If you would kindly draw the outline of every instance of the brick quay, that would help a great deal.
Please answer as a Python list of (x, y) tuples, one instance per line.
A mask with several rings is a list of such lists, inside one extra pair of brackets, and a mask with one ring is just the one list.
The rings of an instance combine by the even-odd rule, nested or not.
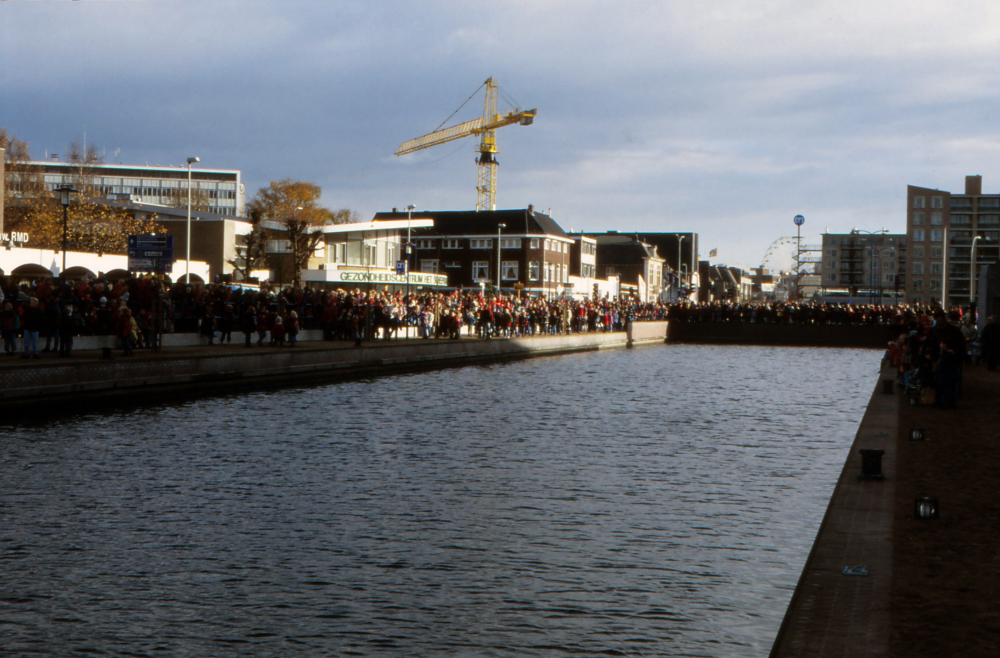
[[(929, 406), (913, 406), (903, 392), (884, 393), (883, 382), (894, 378), (891, 370), (884, 370), (862, 421), (770, 655), (774, 658), (789, 656), (897, 656), (902, 657), (995, 656), (1000, 645), (1000, 615), (996, 602), (1000, 571), (994, 539), (1000, 520), (1000, 508), (995, 483), (1000, 461), (996, 430), (1000, 416), (996, 401), (1000, 374), (966, 365), (958, 409), (946, 410)], [(864, 469), (862, 450), (882, 450), (881, 478), (858, 478)], [(917, 518), (918, 499), (937, 508), (937, 518)]]

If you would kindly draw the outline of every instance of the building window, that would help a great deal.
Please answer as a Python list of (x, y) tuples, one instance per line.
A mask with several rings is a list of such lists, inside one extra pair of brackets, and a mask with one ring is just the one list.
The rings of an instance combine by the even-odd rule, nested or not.
[(539, 247), (539, 239), (537, 238), (531, 238), (530, 241), (530, 248), (533, 249), (538, 249)]
[(443, 239), (442, 242), (442, 249), (460, 249), (459, 239)]
[(447, 261), (444, 263), (444, 267), (449, 269), (460, 268), (461, 266), (461, 262), (459, 261)]
[(932, 275), (940, 275), (942, 270), (942, 264), (939, 262), (931, 262), (929, 268), (929, 273)]
[(995, 226), (1000, 225), (1000, 215), (981, 215), (978, 220), (978, 224), (980, 227), (985, 226)]
[(932, 212), (930, 219), (930, 224), (933, 226), (939, 226), (943, 225), (943, 218), (942, 213), (938, 212)]
[(885, 274), (883, 278), (883, 282), (887, 284), (895, 284), (896, 280), (896, 275), (892, 274)]
[(924, 217), (925, 217), (923, 212), (914, 212), (913, 215), (913, 222), (912, 222), (914, 226), (924, 226)]
[(950, 226), (956, 226), (971, 227), (972, 223), (972, 216), (967, 214), (962, 215), (952, 215), (950, 219)]
[(470, 249), (492, 249), (492, 239), (470, 239)]
[(473, 261), (472, 266), (472, 279), (475, 281), (489, 281), (489, 261)]
[(836, 283), (837, 279), (837, 274), (835, 273), (829, 273), (827, 277), (828, 282), (835, 283)]
[(417, 241), (417, 249), (434, 249), (434, 240), (422, 239)]
[(929, 279), (929, 288), (932, 292), (941, 290), (941, 279)]
[(506, 281), (516, 281), (519, 279), (518, 268), (518, 261), (503, 261), (501, 270), (502, 274), (502, 279)]
[(836, 257), (837, 255), (837, 249), (832, 249), (828, 250), (827, 255), (830, 257)]
[(429, 259), (427, 260), (420, 260), (420, 271), (423, 273), (438, 273), (438, 265), (439, 261), (436, 259)]
[(501, 249), (521, 249), (521, 239), (517, 238), (501, 238), (500, 245)]
[(923, 291), (923, 279), (914, 279), (912, 282), (912, 290), (919, 292)]
[(915, 262), (913, 265), (913, 275), (922, 275), (924, 272), (923, 263)]
[(915, 259), (922, 259), (924, 256), (924, 246), (914, 246), (912, 257)]
[(930, 235), (930, 242), (942, 242), (943, 238), (943, 230), (931, 230)]
[(340, 264), (346, 263), (347, 259), (347, 243), (336, 243), (328, 245), (328, 262)]
[(930, 258), (935, 259), (941, 259), (943, 252), (943, 247), (939, 246), (930, 246)]
[(616, 275), (615, 267), (611, 266), (607, 266), (606, 269), (606, 277), (608, 276), (612, 276)]
[(530, 261), (528, 269), (528, 277), (530, 281), (537, 281), (539, 278), (539, 261)]
[(921, 196), (913, 197), (913, 208), (918, 209), (923, 209), (925, 206), (925, 197)]
[(266, 253), (291, 253), (291, 241), (287, 240), (268, 240), (266, 243)]
[(943, 208), (943, 197), (939, 196), (934, 196), (936, 197), (932, 197), (931, 207), (934, 208), (939, 209)]
[(915, 229), (913, 232), (913, 242), (924, 242), (924, 229)]

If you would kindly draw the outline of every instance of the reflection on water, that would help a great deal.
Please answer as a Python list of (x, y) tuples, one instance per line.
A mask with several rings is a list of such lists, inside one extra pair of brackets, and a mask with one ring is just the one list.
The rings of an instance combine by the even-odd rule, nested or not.
[(571, 355), (397, 376), (320, 387), (234, 396), (5, 431), (0, 459), (3, 495), (0, 499), (0, 651), (13, 655), (272, 655), (491, 656), (617, 655), (765, 656), (774, 636), (877, 376), (877, 354), (871, 351), (750, 347), (666, 346)]

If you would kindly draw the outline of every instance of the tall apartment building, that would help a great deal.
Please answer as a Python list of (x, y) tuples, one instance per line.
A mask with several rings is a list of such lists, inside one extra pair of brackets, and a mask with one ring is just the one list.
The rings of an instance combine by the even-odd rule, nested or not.
[(820, 265), (821, 285), (827, 296), (841, 294), (852, 300), (882, 304), (899, 302), (905, 291), (905, 271), (907, 259), (907, 235), (860, 231), (856, 230), (846, 234), (833, 234), (827, 233), (822, 236), (822, 251)]
[[(969, 304), (972, 276), (977, 275), (982, 266), (995, 262), (1000, 258), (1000, 194), (982, 194), (982, 176), (966, 176), (964, 194), (955, 194), (945, 191), (913, 186), (907, 186), (907, 239), (910, 246), (908, 257), (909, 263), (906, 290), (907, 301), (911, 303), (939, 302), (946, 306)], [(976, 260), (974, 273), (972, 259), (974, 250)]]
[[(175, 167), (110, 164), (89, 164), (82, 167), (78, 164), (54, 161), (33, 161), (26, 164), (28, 175), (40, 175), (45, 184), (52, 190), (63, 185), (88, 185), (102, 197), (129, 200), (140, 203), (171, 206), (184, 205), (187, 199), (188, 167)], [(240, 170), (198, 168), (191, 170), (191, 186), (209, 207), (209, 212), (230, 216), (244, 216), (245, 192)], [(16, 175), (9, 172), (7, 184), (17, 191), (19, 183)]]

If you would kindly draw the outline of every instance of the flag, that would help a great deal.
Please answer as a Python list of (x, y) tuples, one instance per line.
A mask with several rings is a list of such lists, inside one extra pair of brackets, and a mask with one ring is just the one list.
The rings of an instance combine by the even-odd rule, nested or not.
[(712, 249), (709, 253), (709, 257), (716, 257), (717, 255), (718, 249), (716, 248), (714, 249)]

